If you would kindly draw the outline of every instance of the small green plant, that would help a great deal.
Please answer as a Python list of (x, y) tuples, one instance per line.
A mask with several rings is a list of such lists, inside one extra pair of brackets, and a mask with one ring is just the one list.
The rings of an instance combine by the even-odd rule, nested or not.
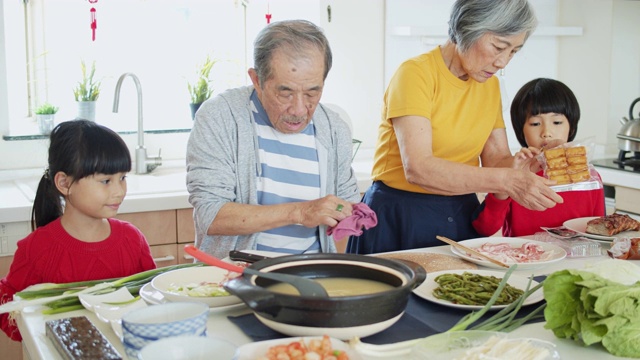
[(95, 101), (99, 98), (101, 82), (94, 80), (95, 72), (95, 60), (92, 64), (90, 74), (87, 74), (87, 69), (84, 61), (81, 61), (82, 80), (78, 82), (77, 86), (73, 90), (74, 96), (76, 101)]
[(214, 89), (210, 86), (212, 81), (210, 78), (210, 73), (213, 66), (217, 61), (210, 58), (208, 55), (206, 59), (202, 65), (198, 67), (197, 75), (197, 79), (194, 84), (190, 83), (187, 84), (192, 104), (199, 104), (203, 102), (209, 98), (213, 93)]
[(35, 114), (42, 115), (52, 114), (56, 114), (59, 108), (55, 106), (47, 102), (46, 102), (35, 109)]

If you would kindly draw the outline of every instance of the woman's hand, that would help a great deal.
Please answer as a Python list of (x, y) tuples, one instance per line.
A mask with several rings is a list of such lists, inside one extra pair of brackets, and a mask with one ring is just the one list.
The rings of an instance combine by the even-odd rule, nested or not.
[(537, 175), (529, 171), (523, 170), (512, 170), (505, 179), (508, 196), (525, 208), (532, 210), (542, 211), (553, 207), (559, 203), (563, 203), (563, 198), (549, 187), (556, 184), (556, 182)]

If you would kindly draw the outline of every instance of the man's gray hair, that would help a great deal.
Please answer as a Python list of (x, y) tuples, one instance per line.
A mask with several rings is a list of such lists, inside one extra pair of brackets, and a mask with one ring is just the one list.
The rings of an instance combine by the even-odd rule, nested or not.
[(332, 65), (332, 54), (328, 41), (321, 28), (311, 22), (304, 20), (286, 20), (272, 23), (267, 26), (259, 33), (254, 42), (254, 68), (257, 73), (261, 86), (272, 76), (272, 72), (271, 61), (275, 52), (279, 49), (286, 48), (288, 56), (295, 57), (306, 57), (311, 48), (315, 48), (324, 54), (324, 78), (325, 80)]
[(532, 7), (527, 0), (457, 0), (453, 5), (449, 22), (449, 39), (459, 47), (462, 52), (466, 52), (476, 41), (486, 33), (494, 33), (500, 36), (509, 36), (526, 33), (525, 41), (537, 27), (537, 20)]

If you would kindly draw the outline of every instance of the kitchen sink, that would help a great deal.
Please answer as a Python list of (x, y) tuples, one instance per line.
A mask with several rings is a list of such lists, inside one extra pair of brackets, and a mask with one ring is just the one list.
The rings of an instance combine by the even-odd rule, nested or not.
[[(182, 166), (180, 167), (159, 167), (149, 174), (139, 175), (132, 172), (127, 175), (127, 197), (131, 196), (167, 193), (186, 192), (186, 169)], [(29, 201), (34, 201), (36, 192), (40, 177), (28, 177), (14, 180), (14, 183)]]

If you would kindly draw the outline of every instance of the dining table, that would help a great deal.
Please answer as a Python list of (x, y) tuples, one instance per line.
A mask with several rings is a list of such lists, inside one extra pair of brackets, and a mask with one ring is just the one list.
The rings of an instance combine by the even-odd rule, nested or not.
[[(45, 322), (49, 320), (77, 316), (85, 316), (96, 326), (121, 354), (125, 354), (124, 347), (120, 339), (110, 325), (99, 320), (93, 312), (86, 310), (80, 310), (54, 315), (42, 315), (42, 306), (31, 306), (21, 311), (16, 318), (18, 326), (23, 338), (23, 353), (24, 359), (38, 360), (63, 359), (52, 343), (45, 335)], [(562, 359), (600, 360), (613, 359), (622, 359), (607, 352), (605, 348), (598, 344), (587, 346), (573, 340), (557, 338), (552, 331), (544, 328), (545, 321), (539, 321), (531, 323), (527, 323), (509, 333), (509, 337), (516, 337), (533, 338), (552, 342), (555, 346)], [(239, 324), (238, 319), (245, 319), (253, 325), (262, 326), (253, 317), (251, 310), (243, 304), (220, 309), (212, 308), (209, 313), (207, 327), (207, 336), (224, 339), (239, 347), (257, 341), (254, 333), (251, 337)], [(605, 250), (600, 255), (580, 257), (581, 256), (566, 257), (559, 261), (548, 264), (542, 267), (528, 269), (514, 270), (513, 275), (541, 277), (565, 269), (581, 269), (592, 265), (609, 258)], [(449, 255), (454, 256), (450, 245), (443, 245), (434, 247), (405, 250), (398, 253), (423, 252)], [(427, 301), (411, 293), (411, 304), (415, 307), (427, 306)], [(384, 331), (389, 335), (393, 335), (395, 324)], [(447, 312), (451, 310), (447, 307), (442, 306), (438, 311)], [(367, 360), (378, 358), (362, 355), (362, 359)], [(495, 268), (477, 267), (482, 270), (496, 270)], [(640, 267), (640, 261), (630, 260), (624, 261), (631, 261)], [(416, 332), (417, 337), (421, 337), (420, 332)], [(402, 358), (394, 357), (395, 360), (402, 360)], [(288, 337), (282, 334), (282, 338)]]

